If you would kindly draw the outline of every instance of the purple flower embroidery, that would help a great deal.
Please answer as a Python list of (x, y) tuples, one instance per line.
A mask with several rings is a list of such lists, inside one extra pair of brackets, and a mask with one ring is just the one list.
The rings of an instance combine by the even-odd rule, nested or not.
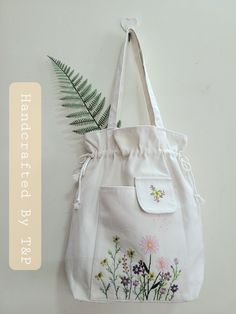
[(165, 191), (160, 189), (155, 188), (152, 184), (150, 187), (151, 191), (150, 196), (151, 194), (154, 198), (154, 201), (159, 202), (160, 202), (160, 199), (164, 197), (165, 193)]
[(166, 288), (163, 287), (159, 289), (161, 290), (159, 291), (160, 293), (160, 295), (162, 295), (166, 293)]
[[(131, 248), (123, 248), (121, 245), (120, 237), (116, 236), (112, 237), (113, 247), (107, 250), (107, 255), (100, 261), (100, 265), (103, 267), (103, 271), (99, 271), (95, 276), (97, 285), (99, 285), (100, 291), (104, 294), (107, 299), (112, 298), (127, 300), (128, 299), (143, 301), (150, 299), (160, 301), (171, 301), (179, 289), (178, 277), (181, 273), (179, 266), (180, 262), (176, 256), (173, 260), (171, 265), (168, 261), (166, 257), (159, 257), (157, 263), (153, 265), (153, 258), (159, 251), (159, 242), (155, 237), (155, 235), (150, 235), (141, 238), (140, 245), (143, 254), (140, 253)], [(157, 272), (153, 271), (153, 266), (157, 267)], [(135, 258), (140, 256), (140, 259)]]
[(140, 270), (140, 268), (138, 264), (137, 264), (133, 266), (133, 270), (134, 274), (139, 274)]
[(135, 264), (133, 267), (133, 270), (134, 274), (141, 275), (139, 274), (144, 274), (145, 270), (145, 268), (143, 264), (143, 261), (141, 260), (137, 263), (139, 264)]
[(165, 272), (163, 276), (165, 280), (169, 281), (171, 279), (171, 275), (170, 272), (166, 272), (166, 274)]
[(128, 286), (128, 285), (130, 281), (130, 279), (128, 277), (124, 276), (122, 277), (121, 278), (121, 284), (123, 284), (123, 286)]
[(136, 287), (139, 285), (139, 281), (138, 280), (134, 280), (133, 282), (133, 286)]
[(124, 253), (124, 257), (123, 255), (122, 260), (123, 271), (126, 273), (128, 273), (129, 270), (127, 261), (128, 261), (127, 257)]
[(178, 285), (175, 284), (171, 285), (170, 291), (171, 290), (174, 294), (178, 289)]

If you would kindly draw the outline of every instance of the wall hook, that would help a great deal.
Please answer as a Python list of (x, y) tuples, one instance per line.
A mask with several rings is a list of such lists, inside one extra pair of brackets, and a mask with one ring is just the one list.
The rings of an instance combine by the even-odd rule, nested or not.
[(120, 22), (120, 24), (122, 28), (126, 33), (127, 31), (130, 26), (131, 27), (133, 28), (138, 25), (138, 21), (137, 18), (129, 18), (125, 17), (127, 18), (122, 18)]

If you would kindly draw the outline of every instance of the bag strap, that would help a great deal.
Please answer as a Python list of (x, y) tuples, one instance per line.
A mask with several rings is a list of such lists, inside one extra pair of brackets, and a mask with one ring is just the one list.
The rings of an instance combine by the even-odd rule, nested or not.
[(131, 40), (132, 42), (133, 40), (135, 52), (137, 52), (138, 62), (138, 67), (141, 78), (143, 88), (146, 102), (148, 106), (148, 111), (150, 119), (152, 125), (155, 125), (159, 127), (164, 128), (159, 109), (157, 101), (155, 96), (147, 73), (143, 54), (141, 48), (141, 46), (134, 28), (128, 27), (123, 45), (122, 45), (118, 62), (115, 79), (114, 87), (111, 99), (111, 105), (108, 123), (108, 128), (117, 128), (117, 123), (118, 113), (123, 92), (124, 78), (126, 58), (128, 46)]

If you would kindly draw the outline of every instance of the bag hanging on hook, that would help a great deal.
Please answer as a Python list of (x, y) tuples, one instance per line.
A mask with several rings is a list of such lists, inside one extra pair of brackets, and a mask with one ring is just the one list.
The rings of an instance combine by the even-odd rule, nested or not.
[[(197, 190), (189, 160), (184, 153), (187, 142), (186, 135), (165, 128), (148, 75), (140, 43), (134, 28), (128, 25), (119, 57), (111, 103), (111, 108), (107, 129), (86, 133), (82, 137), (86, 152), (80, 159), (81, 167), (76, 176), (79, 182), (73, 212), (65, 259), (67, 276), (74, 298), (82, 301), (105, 302), (181, 302), (194, 300), (198, 297), (204, 276), (204, 263), (201, 212), (203, 201)], [(127, 51), (132, 46), (138, 56), (137, 63), (150, 119), (150, 124), (116, 128), (122, 99), (122, 91), (125, 83), (124, 70)], [(129, 45), (130, 39), (133, 45)]]

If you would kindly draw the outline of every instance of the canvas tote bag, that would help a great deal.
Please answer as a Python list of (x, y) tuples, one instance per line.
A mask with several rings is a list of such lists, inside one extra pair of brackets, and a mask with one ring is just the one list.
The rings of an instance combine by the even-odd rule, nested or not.
[[(86, 153), (80, 157), (81, 167), (77, 174), (78, 184), (65, 260), (67, 276), (75, 299), (87, 301), (108, 302), (112, 301), (141, 302), (168, 302), (189, 301), (197, 298), (203, 281), (204, 265), (201, 219), (201, 208), (203, 200), (197, 191), (189, 161), (183, 152), (187, 139), (185, 135), (165, 128), (163, 124), (155, 97), (148, 77), (140, 44), (134, 29), (128, 27), (119, 58), (109, 120), (107, 129), (87, 133), (82, 136)], [(137, 62), (150, 118), (151, 124), (117, 128), (117, 117), (124, 81), (124, 70), (127, 50), (131, 43), (137, 56)]]

